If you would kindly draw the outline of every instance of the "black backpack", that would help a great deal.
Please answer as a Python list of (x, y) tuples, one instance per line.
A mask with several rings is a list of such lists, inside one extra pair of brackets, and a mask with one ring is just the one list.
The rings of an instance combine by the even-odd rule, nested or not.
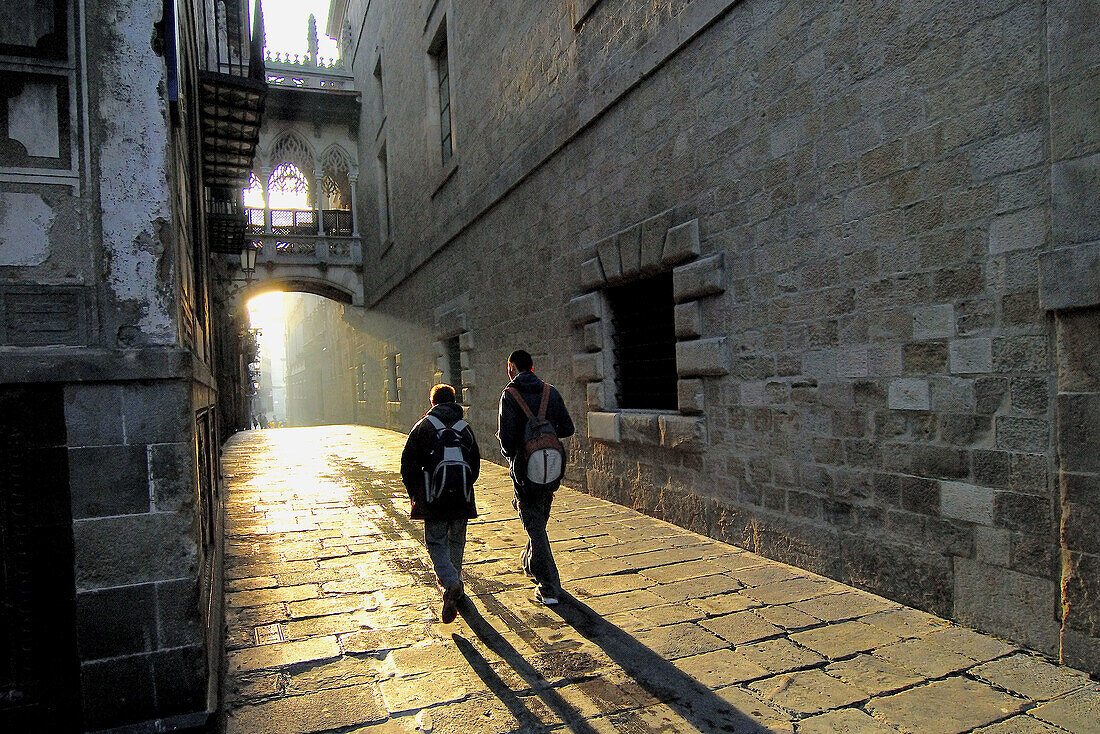
[(552, 485), (563, 478), (566, 459), (565, 451), (552, 423), (546, 419), (551, 387), (549, 383), (544, 382), (540, 406), (537, 414), (533, 413), (518, 391), (511, 387), (506, 388), (528, 418), (524, 431), (523, 453), (526, 463), (525, 476), (529, 484), (536, 486)]
[(468, 422), (460, 419), (449, 427), (433, 415), (426, 415), (426, 419), (435, 429), (434, 441), (425, 461), (424, 474), (425, 499), (428, 505), (435, 509), (456, 508), (473, 501), (473, 474), (471, 469), (468, 445), (462, 441), (462, 434), (468, 427)]

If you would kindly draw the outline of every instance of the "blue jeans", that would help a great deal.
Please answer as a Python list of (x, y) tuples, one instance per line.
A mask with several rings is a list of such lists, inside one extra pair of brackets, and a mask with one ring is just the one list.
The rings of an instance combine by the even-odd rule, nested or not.
[(534, 577), (543, 596), (558, 597), (561, 588), (559, 573), (553, 557), (546, 529), (554, 494), (551, 490), (533, 490), (514, 481), (515, 493), (520, 520), (528, 536), (528, 540), (523, 555), (523, 565)]
[(452, 520), (425, 520), (425, 543), (439, 584), (445, 589), (460, 584), (460, 576), (466, 538), (467, 522), (465, 518)]

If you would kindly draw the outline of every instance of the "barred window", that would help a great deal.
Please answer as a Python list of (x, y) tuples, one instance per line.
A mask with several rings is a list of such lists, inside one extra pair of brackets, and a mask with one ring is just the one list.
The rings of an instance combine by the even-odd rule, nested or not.
[(434, 80), (438, 96), (439, 129), (441, 149), (442, 163), (445, 167), (450, 161), (454, 151), (454, 122), (452, 110), (450, 86), (450, 76), (447, 29), (445, 21), (441, 25), (429, 50), (433, 62)]
[(666, 273), (608, 289), (606, 293), (611, 312), (613, 335), (613, 361), (616, 403), (620, 409), (637, 409), (674, 410), (678, 407), (673, 288), (671, 273)]
[(460, 340), (459, 336), (455, 336), (445, 341), (445, 348), (448, 371), (446, 378), (449, 384), (454, 388), (457, 402), (463, 402), (462, 389), (463, 391)]
[(401, 378), (400, 374), (401, 356), (399, 353), (393, 353), (387, 360), (387, 400), (390, 402), (400, 402), (400, 398)]

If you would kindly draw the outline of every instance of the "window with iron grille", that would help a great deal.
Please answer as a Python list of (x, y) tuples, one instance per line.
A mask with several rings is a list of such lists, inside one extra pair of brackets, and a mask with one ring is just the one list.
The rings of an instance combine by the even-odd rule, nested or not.
[(673, 289), (671, 272), (607, 289), (606, 293), (611, 312), (612, 335), (612, 351), (616, 404), (623, 409), (674, 410), (678, 408)]
[(386, 145), (384, 141), (378, 153), (378, 204), (380, 235), (384, 244), (392, 239), (392, 217)]
[(450, 161), (454, 150), (453, 137), (453, 118), (451, 102), (447, 29), (444, 21), (440, 27), (429, 51), (433, 61), (434, 79), (438, 95), (439, 129), (441, 145), (442, 164), (446, 166)]
[(461, 353), (459, 336), (455, 336), (445, 341), (445, 347), (448, 371), (446, 378), (455, 391), (456, 399), (459, 403), (463, 401), (462, 390), (463, 390), (462, 379)]
[(367, 367), (365, 363), (358, 365), (355, 369), (355, 389), (357, 402), (367, 402)]
[(387, 360), (387, 400), (390, 402), (400, 402), (400, 369), (401, 355), (398, 353), (393, 353)]

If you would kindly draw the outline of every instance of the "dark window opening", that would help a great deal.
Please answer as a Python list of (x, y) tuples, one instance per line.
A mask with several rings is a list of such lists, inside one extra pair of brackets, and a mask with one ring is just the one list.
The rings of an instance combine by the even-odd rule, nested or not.
[(460, 338), (456, 336), (446, 340), (445, 345), (448, 373), (447, 377), (448, 383), (454, 388), (457, 401), (461, 403), (463, 400), (462, 370), (461, 359)]
[(390, 402), (400, 402), (400, 365), (401, 357), (399, 353), (391, 354), (387, 361), (387, 369), (388, 373), (387, 384), (387, 400)]
[(453, 134), (453, 118), (450, 93), (450, 83), (448, 45), (446, 26), (442, 25), (439, 30), (429, 52), (433, 60), (438, 99), (439, 125), (441, 148), (442, 163), (445, 167), (450, 161), (454, 153)]
[(60, 384), (0, 385), (0, 438), (8, 452), (0, 470), (0, 624), (0, 731), (77, 732), (79, 711), (79, 667), (77, 647), (72, 504), (69, 483), (69, 452), (67, 448), (63, 390)]
[(379, 177), (378, 186), (378, 202), (380, 231), (383, 242), (389, 242), (392, 238), (392, 217), (386, 145), (384, 143), (378, 154)]
[(364, 362), (355, 368), (355, 390), (357, 402), (363, 403), (367, 402), (367, 367)]
[(613, 342), (612, 353), (617, 406), (624, 409), (674, 410), (678, 407), (673, 288), (670, 272), (606, 290), (612, 316)]

